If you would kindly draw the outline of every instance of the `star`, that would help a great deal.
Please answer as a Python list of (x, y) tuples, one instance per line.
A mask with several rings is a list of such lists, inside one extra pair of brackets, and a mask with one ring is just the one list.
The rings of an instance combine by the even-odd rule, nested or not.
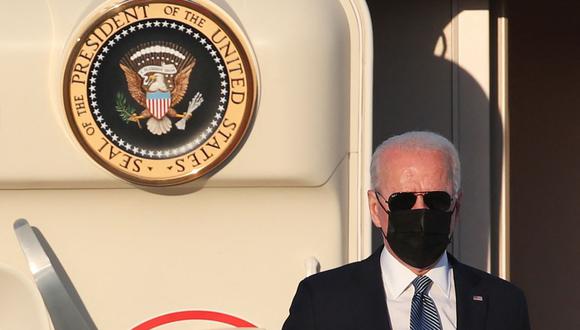
[(132, 145), (131, 144), (127, 142), (126, 144), (126, 148), (129, 149), (131, 149)]
[(162, 156), (162, 152), (161, 151), (157, 151), (156, 155), (157, 157), (161, 157)]
[(144, 156), (147, 154), (145, 150), (144, 149), (140, 149), (139, 151), (139, 155), (140, 153), (143, 157)]
[(108, 53), (109, 49), (106, 45), (103, 49), (103, 51), (104, 53)]
[(214, 117), (214, 118), (219, 119), (223, 118), (221, 117), (223, 116), (219, 113), (216, 113)]
[(134, 146), (132, 149), (133, 153), (137, 153), (139, 149), (138, 147)]
[(143, 29), (144, 25), (141, 23), (140, 23), (137, 25), (138, 29)]
[(96, 115), (100, 114), (100, 110), (97, 108), (96, 107), (93, 111), (94, 114)]
[(174, 29), (177, 27), (177, 24), (173, 22), (173, 23), (170, 24), (170, 27)]
[(227, 86), (227, 82), (224, 80), (221, 81), (221, 86), (223, 86), (223, 87)]
[(94, 64), (95, 67), (97, 68), (101, 66), (101, 63), (98, 61), (97, 60)]
[(179, 148), (180, 152), (185, 152), (186, 150), (185, 146), (183, 146)]
[(220, 65), (217, 66), (217, 67), (219, 71), (223, 71), (224, 70), (224, 66), (220, 64)]
[(190, 28), (189, 27), (186, 31), (186, 35), (187, 33), (188, 35), (192, 33), (194, 31)]
[(145, 23), (145, 26), (148, 28), (152, 26), (152, 23), (148, 21), (148, 22)]
[(91, 72), (92, 75), (97, 75), (98, 73), (98, 69), (93, 69)]
[(127, 36), (128, 34), (127, 30), (124, 30), (120, 33), (124, 36)]
[(162, 24), (163, 27), (166, 27), (170, 24), (166, 21), (163, 21)]
[(209, 126), (206, 130), (207, 133), (211, 133), (212, 130)]
[[(214, 60), (214, 62), (219, 63), (222, 61), (217, 57), (215, 57)], [(221, 72), (221, 69), (220, 70)]]
[(165, 150), (163, 154), (164, 154), (165, 158), (166, 157), (170, 156), (170, 152), (167, 150)]
[(90, 91), (95, 91), (96, 89), (97, 88), (93, 85), (92, 84), (89, 88)]
[(207, 134), (206, 133), (202, 133), (201, 136), (201, 137), (204, 141), (207, 137)]
[(123, 146), (124, 146), (125, 142), (123, 139), (120, 139), (119, 142), (120, 145)]
[(106, 129), (106, 135), (110, 135), (109, 136), (112, 134), (112, 130), (110, 129)]
[(225, 109), (223, 105), (219, 105), (221, 106), (218, 106), (218, 110), (220, 111), (224, 111)]
[(110, 40), (108, 43), (109, 46), (111, 46), (115, 45), (115, 40)]
[(222, 89), (221, 90), (221, 94), (223, 95), (227, 94), (227, 90), (224, 88)]
[(182, 25), (179, 25), (178, 30), (180, 31), (184, 31), (185, 29), (186, 28)]
[(101, 125), (102, 128), (105, 129), (109, 126), (108, 125), (106, 122), (103, 122)]
[(202, 38), (200, 41), (201, 44), (205, 45), (207, 43), (206, 39)]
[(117, 34), (114, 38), (117, 42), (118, 41), (122, 38), (121, 35)]
[(211, 123), (211, 124), (213, 127), (217, 126), (217, 121), (215, 120), (214, 119)]
[(225, 103), (226, 102), (226, 98), (222, 97), (220, 99), (220, 103)]
[(135, 26), (131, 26), (129, 29), (130, 32), (134, 32), (136, 30)]
[(97, 116), (97, 121), (99, 122), (101, 122), (105, 119), (101, 116)]
[(154, 21), (153, 24), (155, 27), (159, 27), (161, 23), (158, 21)]
[(205, 47), (207, 51), (208, 49), (208, 51), (212, 49), (212, 46), (209, 44), (208, 43)]
[(220, 75), (220, 79), (221, 77), (222, 79), (226, 77), (226, 74), (222, 72), (218, 75)]
[(202, 141), (198, 138), (196, 138), (194, 141), (195, 144), (197, 145)]
[(89, 99), (95, 99), (96, 98), (96, 94), (95, 93), (91, 93), (89, 97), (91, 98)]
[(91, 104), (91, 105), (93, 108), (98, 106), (98, 103), (95, 101), (94, 100)]
[(210, 53), (210, 54), (212, 57), (216, 56), (217, 52), (214, 50), (213, 49)]
[(97, 56), (98, 60), (103, 60), (104, 58), (105, 57), (101, 54), (100, 54)]
[(196, 33), (192, 36), (196, 39), (200, 38), (199, 37), (199, 33)]
[(148, 153), (149, 157), (152, 157), (154, 155), (153, 151), (149, 150)]
[(89, 79), (90, 83), (94, 84), (96, 82), (96, 78), (92, 77)]
[(118, 140), (118, 136), (115, 134), (113, 134), (112, 139), (113, 141), (117, 141)]
[(172, 152), (173, 155), (177, 155), (178, 153), (178, 149), (173, 149)]

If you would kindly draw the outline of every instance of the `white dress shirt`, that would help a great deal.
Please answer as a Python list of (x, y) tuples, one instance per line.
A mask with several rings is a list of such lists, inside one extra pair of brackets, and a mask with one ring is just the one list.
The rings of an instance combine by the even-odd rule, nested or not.
[[(393, 330), (408, 330), (410, 327), (410, 314), (412, 299), (415, 291), (412, 281), (418, 276), (403, 265), (396, 259), (384, 248), (380, 257), (380, 263), (382, 272), (382, 276), (386, 297), (391, 326)], [(442, 256), (433, 268), (424, 275), (428, 277), (434, 282), (428, 290), (428, 295), (433, 299), (440, 317), (443, 330), (456, 329), (457, 324), (455, 286), (453, 275), (453, 271), (448, 262), (447, 254), (444, 252)]]

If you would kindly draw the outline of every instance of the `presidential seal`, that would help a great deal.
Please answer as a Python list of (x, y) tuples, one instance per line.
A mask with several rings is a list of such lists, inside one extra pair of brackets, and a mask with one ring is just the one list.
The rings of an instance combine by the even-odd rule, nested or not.
[(211, 172), (232, 156), (245, 137), (257, 104), (257, 80), (255, 60), (248, 42), (238, 26), (228, 15), (211, 3), (180, 0), (152, 1), (123, 1), (92, 20), (78, 38), (69, 56), (64, 76), (64, 100), (67, 117), (74, 134), (86, 152), (97, 162), (115, 175), (136, 184), (155, 186), (175, 185), (191, 181)]

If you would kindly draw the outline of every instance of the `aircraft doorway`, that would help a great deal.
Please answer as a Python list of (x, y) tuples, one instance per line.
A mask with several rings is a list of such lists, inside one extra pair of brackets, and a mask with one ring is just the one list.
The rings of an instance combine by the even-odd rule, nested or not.
[(580, 62), (580, 26), (578, 19), (580, 3), (567, 1), (541, 2), (517, 0), (508, 2), (507, 13), (509, 24), (509, 62), (510, 162), (510, 175), (511, 239), (510, 244), (511, 280), (525, 291), (528, 301), (532, 329), (580, 329), (580, 316), (577, 312), (580, 293), (577, 277), (580, 272), (580, 245), (577, 240), (580, 233), (578, 218), (580, 194), (580, 155), (577, 151), (580, 141), (578, 126), (580, 122)]

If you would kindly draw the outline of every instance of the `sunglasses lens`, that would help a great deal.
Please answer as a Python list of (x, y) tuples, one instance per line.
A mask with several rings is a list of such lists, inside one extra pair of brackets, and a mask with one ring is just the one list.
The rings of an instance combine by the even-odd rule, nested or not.
[(416, 197), (414, 193), (410, 192), (401, 192), (399, 193), (395, 193), (390, 196), (388, 200), (389, 207), (391, 211), (407, 210), (411, 209), (414, 205), (416, 201)]
[(424, 200), (426, 205), (431, 209), (443, 211), (448, 211), (451, 205), (451, 199), (450, 195), (446, 192), (442, 191), (434, 191), (432, 192), (428, 192), (424, 194)]

